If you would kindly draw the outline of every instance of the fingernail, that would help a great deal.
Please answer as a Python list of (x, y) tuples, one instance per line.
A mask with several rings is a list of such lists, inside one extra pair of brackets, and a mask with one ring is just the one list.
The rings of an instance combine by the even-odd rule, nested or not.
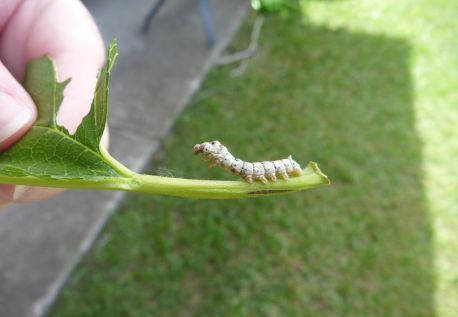
[(13, 195), (12, 194), (13, 201), (15, 201), (22, 197), (25, 192), (27, 191), (28, 187), (23, 185), (17, 185), (14, 190)]
[(22, 130), (26, 127), (31, 124), (34, 115), (33, 110), (28, 107), (24, 106), (18, 104), (18, 101), (11, 96), (7, 94), (0, 92), (0, 144), (1, 144), (10, 139), (16, 134)]

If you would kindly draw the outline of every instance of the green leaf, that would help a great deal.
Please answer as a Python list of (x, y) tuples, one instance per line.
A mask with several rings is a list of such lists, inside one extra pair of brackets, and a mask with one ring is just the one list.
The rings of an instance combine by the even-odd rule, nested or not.
[(38, 109), (38, 118), (35, 124), (23, 138), (6, 152), (0, 155), (0, 175), (11, 176), (31, 176), (43, 179), (91, 179), (98, 180), (108, 177), (114, 177), (124, 175), (108, 162), (101, 152), (99, 146), (106, 122), (108, 88), (110, 72), (117, 56), (117, 45), (115, 41), (110, 45), (107, 62), (100, 72), (90, 112), (84, 119), (73, 136), (63, 127), (58, 125), (56, 120), (59, 108), (63, 100), (63, 91), (70, 80), (59, 83), (56, 78), (56, 67), (49, 56), (45, 56), (29, 63), (24, 82), (24, 86), (31, 96)]
[(96, 152), (100, 152), (99, 149), (100, 142), (106, 125), (107, 107), (108, 102), (109, 82), (112, 67), (116, 61), (118, 54), (117, 45), (115, 41), (109, 46), (108, 53), (108, 58), (105, 67), (100, 71), (93, 101), (91, 109), (88, 115), (83, 120), (81, 124), (78, 128), (75, 134), (75, 139), (86, 145)]
[(35, 124), (23, 138), (6, 151), (0, 154), (0, 184), (10, 184), (70, 188), (112, 189), (196, 198), (223, 199), (279, 194), (307, 189), (328, 184), (329, 180), (319, 169), (316, 163), (310, 162), (302, 176), (266, 185), (257, 183), (249, 184), (242, 181), (218, 181), (183, 179), (138, 174), (131, 171), (113, 158), (100, 144), (106, 123), (109, 83), (111, 71), (118, 55), (117, 44), (114, 40), (109, 46), (106, 65), (100, 70), (91, 109), (73, 135), (63, 127), (58, 125), (56, 118), (63, 99), (63, 92), (70, 79), (58, 83), (55, 64), (50, 57), (46, 56), (30, 62), (26, 70), (24, 85), (38, 108), (38, 118)]
[(61, 83), (58, 83), (55, 77), (56, 72), (54, 63), (49, 56), (45, 56), (30, 63), (27, 68), (24, 82), (24, 86), (31, 96), (37, 106), (38, 116), (35, 126), (42, 126), (46, 127), (57, 128), (56, 117), (63, 99), (63, 91), (70, 80), (69, 79)]

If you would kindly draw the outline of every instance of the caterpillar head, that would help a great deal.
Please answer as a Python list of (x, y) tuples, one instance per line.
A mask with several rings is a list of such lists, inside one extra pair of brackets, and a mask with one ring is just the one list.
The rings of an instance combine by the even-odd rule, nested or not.
[(196, 144), (194, 147), (194, 154), (196, 155), (200, 153), (202, 153), (205, 155), (212, 154), (216, 154), (220, 152), (221, 150), (221, 144), (219, 141), (215, 140), (210, 142), (205, 142), (201, 144)]

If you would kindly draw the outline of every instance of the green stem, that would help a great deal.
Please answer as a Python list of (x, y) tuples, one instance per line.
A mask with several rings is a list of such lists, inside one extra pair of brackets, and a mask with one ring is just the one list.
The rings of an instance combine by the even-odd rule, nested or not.
[(271, 195), (303, 190), (326, 184), (329, 184), (329, 180), (319, 169), (316, 163), (310, 162), (300, 177), (291, 177), (288, 181), (281, 180), (267, 184), (267, 185), (257, 182), (250, 184), (243, 181), (222, 181), (200, 180), (173, 178), (137, 174), (135, 178), (138, 182), (138, 187), (130, 189), (133, 191), (153, 193), (164, 195), (198, 198), (215, 199), (224, 199), (248, 197), (254, 197), (262, 195)]
[(65, 188), (88, 189), (97, 189), (120, 190), (181, 197), (215, 199), (226, 199), (248, 197), (255, 197), (263, 195), (272, 195), (303, 190), (329, 184), (329, 179), (319, 169), (316, 163), (310, 162), (304, 170), (303, 176), (293, 177), (286, 181), (282, 180), (265, 185), (257, 182), (251, 184), (241, 181), (219, 181), (188, 179), (166, 177), (138, 174), (131, 171), (121, 165), (118, 167), (123, 171), (126, 176), (120, 177), (105, 177), (97, 179), (73, 179), (75, 178), (44, 179), (30, 176), (24, 177), (20, 177), (0, 176), (0, 183), (22, 185)]
[(103, 157), (112, 167), (113, 168), (122, 175), (129, 177), (131, 177), (136, 174), (136, 173), (132, 171), (126, 167), (110, 155), (108, 151), (106, 150), (102, 144), (100, 144), (99, 148), (101, 153)]

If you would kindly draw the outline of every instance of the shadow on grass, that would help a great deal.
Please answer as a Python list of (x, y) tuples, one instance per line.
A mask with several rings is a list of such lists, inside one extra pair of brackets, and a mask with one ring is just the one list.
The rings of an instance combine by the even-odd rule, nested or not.
[[(190, 153), (194, 143), (218, 138), (246, 160), (274, 159), (292, 153), (298, 161), (316, 160), (333, 181), (333, 186), (303, 193), (269, 198), (233, 201), (194, 201), (132, 194), (113, 218), (95, 250), (85, 261), (63, 293), (52, 316), (147, 316), (434, 316), (434, 278), (432, 258), (432, 236), (422, 185), (421, 145), (415, 131), (412, 85), (409, 69), (410, 47), (405, 40), (303, 25), (293, 21), (285, 22), (273, 17), (267, 20), (258, 53), (243, 76), (230, 79), (228, 68), (212, 70), (195, 104), (179, 118), (173, 134), (156, 166), (165, 166), (178, 176), (228, 179), (228, 175), (218, 170), (209, 170)], [(236, 43), (246, 40), (242, 35)]]

